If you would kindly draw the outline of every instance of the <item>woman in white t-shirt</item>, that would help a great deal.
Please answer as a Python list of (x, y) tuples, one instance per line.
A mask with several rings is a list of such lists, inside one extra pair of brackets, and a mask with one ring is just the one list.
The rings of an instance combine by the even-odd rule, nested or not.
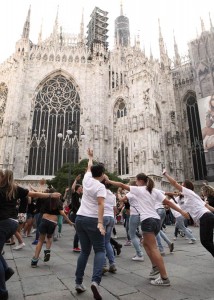
[(106, 196), (104, 204), (104, 211), (103, 224), (105, 231), (105, 243), (106, 257), (108, 258), (109, 264), (109, 268), (107, 268), (107, 262), (105, 262), (103, 269), (103, 273), (107, 272), (116, 273), (117, 269), (115, 263), (115, 259), (114, 252), (112, 246), (110, 242), (112, 232), (115, 222), (116, 200), (116, 196), (112, 193), (110, 189), (110, 185), (105, 182), (105, 180), (101, 182), (105, 185), (106, 191)]
[(109, 183), (127, 190), (131, 193), (135, 195), (138, 200), (138, 206), (140, 217), (141, 225), (141, 229), (143, 233), (143, 244), (146, 251), (152, 263), (153, 268), (150, 274), (150, 278), (154, 278), (154, 276), (160, 273), (160, 277), (150, 282), (152, 285), (161, 286), (169, 286), (170, 282), (167, 275), (163, 259), (157, 247), (155, 235), (156, 236), (160, 230), (160, 218), (156, 211), (155, 207), (156, 201), (168, 205), (178, 211), (187, 218), (188, 214), (183, 211), (174, 204), (167, 200), (163, 194), (158, 190), (154, 188), (154, 184), (153, 180), (144, 173), (141, 173), (136, 176), (136, 182), (137, 186), (131, 186), (124, 184), (120, 182), (115, 182), (108, 179), (107, 180)]
[(205, 206), (207, 205), (194, 191), (194, 186), (191, 181), (185, 180), (182, 185), (181, 185), (166, 172), (166, 170), (163, 170), (163, 174), (174, 187), (181, 192), (184, 196), (184, 201), (181, 207), (185, 209), (191, 216), (195, 223), (200, 223), (200, 240), (202, 245), (214, 256), (213, 230), (214, 228), (214, 214)]

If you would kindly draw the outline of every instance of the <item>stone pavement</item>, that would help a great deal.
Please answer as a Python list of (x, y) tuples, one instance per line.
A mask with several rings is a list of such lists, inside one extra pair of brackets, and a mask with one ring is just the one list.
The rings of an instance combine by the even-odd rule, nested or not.
[[(145, 253), (145, 262), (137, 262), (131, 260), (135, 253), (133, 246), (123, 246), (121, 254), (116, 258), (117, 270), (116, 274), (106, 273), (108, 274), (103, 276), (100, 289), (104, 300), (112, 300), (116, 299), (127, 300), (149, 300), (153, 299), (162, 300), (179, 300), (214, 299), (214, 265), (213, 258), (201, 245), (198, 239), (199, 229), (192, 226), (193, 232), (197, 239), (197, 243), (193, 245), (188, 244), (188, 241), (180, 237), (175, 242), (175, 249), (173, 254), (170, 254), (167, 246), (164, 259), (171, 282), (171, 287), (155, 287), (149, 284), (148, 275), (151, 269), (151, 265)], [(30, 263), (35, 247), (31, 244), (34, 238), (25, 238), (26, 247), (18, 251), (12, 251), (11, 246), (5, 246), (5, 257), (10, 265), (16, 272), (11, 279), (7, 282), (7, 286), (10, 300), (44, 300), (51, 299), (55, 300), (62, 299), (66, 300), (77, 299), (85, 300), (93, 298), (90, 286), (93, 254), (91, 254), (85, 273), (84, 283), (87, 288), (85, 293), (78, 295), (75, 290), (75, 271), (77, 258), (79, 254), (72, 252), (72, 241), (74, 234), (74, 228), (64, 223), (63, 228), (63, 236), (58, 241), (53, 243), (52, 248), (51, 259), (47, 264), (42, 261), (43, 253), (36, 269), (31, 268)], [(120, 243), (124, 244), (125, 240), (125, 228), (121, 225), (117, 225), (118, 239)], [(166, 231), (169, 237), (173, 237), (174, 226), (168, 226)]]

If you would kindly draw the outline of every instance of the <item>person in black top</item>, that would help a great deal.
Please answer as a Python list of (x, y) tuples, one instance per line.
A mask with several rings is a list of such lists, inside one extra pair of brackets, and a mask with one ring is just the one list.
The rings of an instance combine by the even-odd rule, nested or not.
[[(76, 219), (76, 214), (80, 206), (80, 200), (82, 196), (82, 186), (76, 183), (79, 179), (80, 181), (81, 175), (78, 175), (75, 180), (72, 186), (72, 195), (71, 202), (69, 206), (71, 212), (69, 216), (70, 219), (74, 224)], [(73, 251), (76, 252), (80, 252), (81, 250), (79, 247), (78, 242), (79, 244), (79, 238), (77, 232), (75, 232), (75, 234), (73, 242)]]
[(46, 250), (44, 250), (44, 262), (45, 262), (49, 261), (50, 257), (50, 250), (52, 242), (52, 237), (54, 232), (57, 225), (58, 215), (62, 215), (70, 225), (75, 225), (69, 219), (63, 210), (63, 204), (61, 200), (59, 199), (55, 199), (50, 196), (53, 194), (48, 194), (50, 195), (49, 199), (45, 201), (41, 211), (42, 215), (41, 223), (39, 225), (39, 239), (38, 243), (36, 247), (34, 256), (31, 261), (31, 267), (35, 268), (37, 265), (39, 259), (39, 255), (41, 251), (44, 242), (46, 237)]
[[(13, 172), (10, 170), (0, 170), (0, 300), (8, 300), (8, 290), (7, 292), (5, 281), (7, 281), (14, 273), (13, 269), (9, 268), (4, 258), (1, 253), (2, 253), (3, 248), (6, 241), (11, 238), (16, 231), (18, 227), (18, 223), (16, 219), (17, 215), (16, 205), (18, 199), (26, 199), (27, 196), (31, 197), (35, 197), (40, 198), (38, 197), (48, 198), (50, 194), (46, 194), (38, 192), (33, 192), (18, 186), (14, 183), (13, 176)], [(58, 198), (61, 196), (60, 193), (53, 193), (52, 196), (54, 198)]]

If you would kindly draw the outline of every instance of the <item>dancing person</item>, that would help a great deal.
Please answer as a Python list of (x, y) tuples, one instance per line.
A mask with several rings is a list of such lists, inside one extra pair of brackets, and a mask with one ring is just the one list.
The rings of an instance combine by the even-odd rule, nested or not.
[[(132, 243), (135, 249), (136, 253), (137, 254), (132, 257), (132, 260), (137, 261), (144, 261), (144, 257), (142, 249), (140, 245), (140, 243), (139, 239), (136, 234), (138, 227), (140, 224), (140, 215), (138, 205), (138, 200), (136, 196), (134, 194), (128, 193), (123, 197), (120, 196), (119, 191), (118, 193), (118, 198), (120, 202), (126, 202), (128, 201), (130, 205), (130, 209), (129, 228), (129, 235)], [(137, 186), (135, 181), (131, 181), (129, 185)]]
[(77, 261), (77, 265), (75, 274), (76, 278), (76, 288), (77, 293), (83, 293), (86, 289), (83, 282), (84, 273), (91, 250), (93, 245), (94, 253), (95, 253), (94, 258), (91, 288), (95, 299), (102, 299), (99, 290), (99, 286), (102, 276), (102, 271), (105, 260), (105, 246), (104, 241), (105, 231), (103, 225), (104, 204), (104, 200), (106, 197), (106, 188), (101, 182), (104, 178), (104, 164), (99, 164), (93, 165), (93, 151), (88, 148), (88, 167), (83, 179), (83, 193), (80, 208), (79, 208), (75, 222), (77, 233), (79, 237), (81, 247), (81, 251)]
[(183, 215), (188, 218), (188, 214), (179, 208), (175, 206), (175, 204), (166, 199), (164, 194), (160, 191), (154, 188), (154, 181), (150, 177), (143, 173), (141, 173), (136, 176), (136, 182), (137, 186), (131, 186), (124, 184), (120, 182), (111, 181), (106, 177), (107, 182), (118, 187), (120, 187), (129, 191), (137, 197), (141, 223), (141, 229), (143, 233), (143, 244), (146, 251), (151, 261), (152, 265), (152, 270), (149, 277), (153, 278), (160, 273), (159, 277), (155, 279), (150, 281), (151, 284), (157, 286), (169, 286), (170, 282), (165, 267), (163, 259), (157, 247), (155, 235), (156, 236), (160, 230), (160, 217), (156, 211), (155, 206), (156, 202), (161, 202), (166, 205), (166, 204), (178, 211)]
[[(82, 185), (78, 184), (77, 182), (81, 179), (81, 175), (78, 175), (75, 179), (73, 183), (71, 188), (72, 192), (71, 198), (71, 202), (69, 205), (70, 212), (69, 215), (70, 220), (74, 223), (75, 223), (76, 218), (76, 214), (80, 206), (82, 195)], [(73, 251), (76, 252), (80, 252), (81, 250), (81, 248), (79, 246), (79, 238), (75, 227), (75, 233), (73, 241)], [(68, 193), (68, 188), (67, 191)]]
[(69, 219), (63, 210), (63, 205), (62, 201), (58, 198), (56, 199), (52, 197), (53, 193), (49, 193), (49, 198), (44, 203), (41, 222), (39, 225), (39, 240), (35, 250), (35, 253), (31, 261), (31, 267), (36, 268), (39, 260), (39, 255), (41, 251), (44, 242), (46, 237), (46, 248), (44, 251), (44, 262), (46, 262), (50, 260), (51, 249), (52, 241), (52, 237), (54, 233), (54, 231), (57, 225), (59, 215), (63, 216), (67, 222), (71, 225), (75, 225)]
[[(193, 236), (192, 231), (188, 228), (186, 227), (184, 222), (185, 220), (184, 218), (179, 212), (172, 209), (172, 213), (176, 221), (175, 224), (175, 229), (174, 236), (175, 236), (174, 240), (176, 240), (178, 232), (179, 231), (180, 231), (185, 235), (188, 240), (189, 238), (189, 244), (194, 244), (196, 242), (196, 238)], [(180, 207), (176, 199), (177, 197), (174, 199), (173, 199), (174, 197), (170, 199), (170, 201), (175, 203), (176, 205)]]
[[(6, 288), (5, 281), (7, 281), (14, 273), (13, 269), (9, 268), (3, 256), (2, 257), (2, 252), (5, 242), (13, 236), (18, 228), (16, 204), (17, 204), (17, 200), (23, 201), (27, 196), (31, 197), (35, 197), (40, 198), (38, 197), (48, 198), (50, 194), (45, 194), (43, 193), (30, 191), (19, 186), (14, 183), (13, 176), (13, 172), (10, 170), (0, 170), (0, 300), (8, 300), (8, 292)], [(52, 196), (55, 198), (59, 198), (61, 194), (57, 193), (53, 193)]]
[(103, 273), (107, 272), (116, 273), (117, 270), (115, 262), (115, 258), (113, 249), (110, 241), (111, 237), (111, 236), (115, 222), (114, 223), (115, 218), (116, 208), (116, 197), (110, 190), (110, 185), (105, 182), (105, 180), (104, 179), (101, 183), (105, 185), (106, 191), (106, 196), (104, 204), (104, 205), (103, 226), (105, 230), (105, 243), (106, 257), (108, 258), (109, 264), (109, 269), (107, 266), (107, 261), (105, 261), (103, 268)]
[(186, 179), (181, 186), (174, 178), (173, 178), (168, 174), (166, 170), (163, 170), (163, 174), (174, 187), (184, 195), (184, 200), (182, 204), (180, 203), (182, 209), (185, 209), (189, 213), (196, 224), (199, 222), (200, 224), (200, 240), (202, 245), (210, 252), (213, 257), (214, 255), (213, 231), (214, 225), (214, 214), (204, 205), (208, 205), (194, 192), (194, 186), (192, 182)]

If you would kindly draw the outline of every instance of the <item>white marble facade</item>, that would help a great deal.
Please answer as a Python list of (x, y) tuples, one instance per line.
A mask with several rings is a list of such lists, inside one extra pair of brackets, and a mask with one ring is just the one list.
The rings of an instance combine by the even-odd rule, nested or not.
[[(43, 41), (40, 36), (37, 44), (32, 44), (29, 38), (30, 16), (29, 12), (24, 27), (22, 37), (16, 44), (16, 51), (0, 67), (0, 165), (14, 170), (15, 178), (19, 179), (28, 178), (32, 180), (43, 177), (52, 177), (59, 166), (59, 162), (46, 173), (42, 165), (39, 170), (29, 173), (29, 162), (32, 143), (43, 146), (46, 165), (50, 155), (54, 160), (62, 148), (58, 148), (57, 130), (52, 124), (44, 130), (42, 122), (39, 126), (41, 132), (33, 132), (36, 103), (40, 101), (37, 96), (48, 81), (60, 77), (66, 84), (70, 82), (79, 100), (77, 107), (79, 119), (78, 124), (78, 130), (84, 130), (85, 139), (78, 138), (79, 155), (78, 160), (85, 158), (87, 148), (92, 146), (96, 159), (105, 163), (109, 171), (115, 171), (124, 178), (134, 177), (137, 173), (142, 172), (152, 176), (159, 187), (165, 187), (161, 175), (162, 168), (167, 167), (173, 176), (180, 180), (187, 176), (194, 178), (191, 155), (185, 152), (189, 143), (184, 140), (184, 134), (188, 129), (188, 124), (183, 124), (181, 113), (183, 108), (181, 104), (185, 95), (189, 91), (195, 91), (195, 86), (192, 81), (178, 89), (175, 88), (176, 63), (172, 69), (172, 62), (168, 59), (160, 29), (160, 61), (146, 56), (140, 45), (140, 41), (136, 40), (135, 45), (124, 47), (115, 42), (114, 50), (110, 51), (105, 50), (103, 46), (98, 44), (94, 45), (93, 54), (88, 50), (83, 32), (76, 37), (60, 32), (57, 19), (52, 33), (48, 39)], [(66, 103), (60, 103), (60, 90), (55, 89), (52, 95), (57, 92), (56, 101), (52, 101), (52, 113), (47, 106), (49, 116), (55, 112), (65, 108)], [(48, 152), (45, 150), (50, 137), (54, 139)], [(176, 73), (183, 71), (181, 62)], [(38, 161), (42, 156), (35, 156)]]

